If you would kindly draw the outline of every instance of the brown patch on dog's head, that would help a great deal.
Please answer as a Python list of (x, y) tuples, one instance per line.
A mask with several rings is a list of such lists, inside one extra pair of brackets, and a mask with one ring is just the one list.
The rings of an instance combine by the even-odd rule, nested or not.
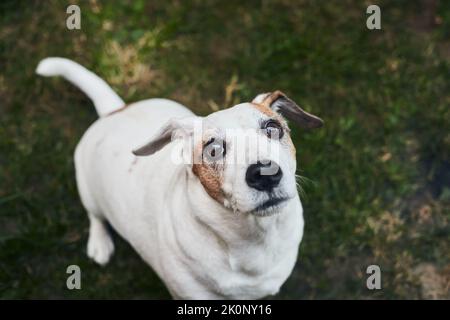
[(263, 94), (254, 99), (250, 104), (259, 111), (263, 114), (271, 118), (272, 119), (276, 119), (284, 128), (284, 129), (288, 130), (288, 127), (285, 119), (277, 112), (271, 108), (271, 103), (272, 105), (273, 101), (279, 97), (279, 91), (278, 91), (271, 93)]
[(262, 113), (273, 119), (276, 119), (282, 124), (283, 128), (286, 132), (286, 139), (292, 156), (296, 159), (296, 149), (290, 136), (290, 131), (284, 118), (270, 107), (274, 100), (278, 98), (280, 94), (280, 90), (275, 92), (266, 94), (260, 99), (256, 99), (250, 104)]
[(251, 105), (257, 109), (257, 110), (271, 118), (273, 118), (279, 120), (284, 123), (285, 122), (281, 115), (275, 111), (271, 108), (271, 104), (279, 97), (279, 91), (278, 91), (271, 93), (263, 94), (254, 99), (251, 103)]
[(277, 90), (276, 91), (269, 93), (265, 94), (265, 96), (263, 96), (261, 103), (268, 106), (270, 109), (271, 104), (277, 99), (281, 96), (286, 96), (281, 91)]
[(260, 106), (259, 110), (265, 114), (272, 117), (276, 114), (278, 114), (271, 107), (274, 101), (276, 101), (280, 96), (284, 96), (284, 95), (281, 91), (277, 90), (277, 91), (266, 93), (261, 94), (256, 97), (252, 102), (252, 103)]
[[(224, 197), (222, 189), (222, 178), (219, 172), (219, 168), (211, 164), (202, 161), (199, 163), (194, 163), (192, 167), (192, 172), (198, 177), (205, 190), (208, 194), (210, 196), (218, 202), (223, 204)], [(201, 143), (196, 149), (196, 153), (201, 159), (201, 155), (203, 151), (203, 147)]]
[(270, 108), (270, 105), (259, 103), (252, 102), (251, 105), (259, 111), (264, 114), (272, 118), (279, 118), (279, 115), (274, 111)]
[(254, 104), (258, 104), (264, 106), (263, 113), (267, 114), (269, 109), (273, 112), (280, 114), (289, 120), (293, 121), (301, 127), (305, 129), (312, 129), (320, 127), (323, 125), (323, 121), (318, 117), (307, 112), (300, 107), (293, 101), (286, 96), (283, 92), (278, 90), (271, 93), (266, 93), (258, 95), (252, 102)]

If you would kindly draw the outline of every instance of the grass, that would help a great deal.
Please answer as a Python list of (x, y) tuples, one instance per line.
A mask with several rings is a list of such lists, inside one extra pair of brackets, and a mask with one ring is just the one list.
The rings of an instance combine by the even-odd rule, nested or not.
[[(449, 298), (450, 260), (449, 234), (450, 202), (450, 38), (450, 7), (448, 1), (440, 1), (434, 14), (436, 23), (432, 26), (423, 19), (424, 1), (377, 1), (382, 11), (382, 30), (370, 31), (365, 26), (367, 2), (361, 1), (261, 1), (148, 1), (126, 1), (120, 2), (78, 1), (82, 14), (82, 30), (69, 31), (65, 27), (67, 1), (6, 1), (0, 3), (0, 298), (170, 298), (163, 284), (124, 241), (115, 237), (117, 252), (109, 265), (103, 269), (87, 259), (85, 252), (89, 223), (77, 196), (72, 157), (75, 145), (83, 133), (96, 118), (93, 106), (80, 91), (60, 79), (42, 79), (33, 74), (38, 61), (46, 56), (64, 56), (76, 60), (105, 78), (127, 102), (152, 97), (165, 97), (178, 100), (201, 115), (251, 99), (258, 93), (280, 89), (308, 110), (322, 117), (327, 125), (319, 131), (306, 132), (293, 128), (302, 184), (306, 226), (296, 268), (276, 298), (306, 299), (341, 298), (384, 299)], [(366, 266), (377, 263), (382, 269), (382, 291), (366, 290)], [(72, 264), (80, 265), (82, 272), (82, 290), (66, 290), (66, 267)]]

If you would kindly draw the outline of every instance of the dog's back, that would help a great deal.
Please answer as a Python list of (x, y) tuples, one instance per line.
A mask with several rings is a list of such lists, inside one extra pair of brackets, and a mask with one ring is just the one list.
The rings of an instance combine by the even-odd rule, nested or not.
[[(193, 113), (181, 104), (167, 99), (149, 99), (127, 105), (102, 79), (82, 66), (70, 60), (62, 58), (45, 58), (36, 69), (37, 73), (44, 76), (62, 76), (82, 90), (93, 102), (99, 117), (84, 134), (75, 150), (75, 164), (77, 185), (81, 200), (88, 213), (91, 222), (88, 246), (88, 255), (101, 265), (107, 263), (113, 251), (113, 244), (102, 222), (106, 220), (141, 253), (152, 253), (154, 248), (140, 248), (144, 246), (152, 246), (155, 234), (151, 229), (157, 227), (152, 222), (153, 214), (160, 212), (161, 194), (149, 192), (149, 198), (143, 199), (139, 196), (143, 194), (140, 190), (147, 188), (162, 188), (164, 183), (164, 170), (173, 171), (174, 166), (169, 160), (168, 150), (140, 160), (132, 153), (133, 149), (142, 145), (149, 136), (153, 136), (165, 122), (172, 118), (189, 116)], [(144, 173), (141, 164), (143, 160), (146, 164), (145, 168), (154, 168), (155, 178), (150, 186), (148, 181), (140, 178)], [(142, 205), (143, 201), (150, 203), (155, 212), (141, 212), (146, 206)], [(143, 224), (143, 215), (147, 223)], [(149, 254), (147, 261), (152, 259)], [(149, 175), (146, 169), (145, 176)]]
[[(171, 118), (192, 114), (189, 110), (177, 103), (166, 99), (150, 99), (127, 106), (124, 110), (99, 119), (88, 129), (80, 141), (75, 152), (75, 164), (77, 184), (81, 200), (89, 215), (107, 220), (121, 236), (129, 241), (141, 255), (151, 253), (148, 257), (144, 257), (147, 261), (154, 257), (154, 253), (157, 249), (152, 247), (155, 243), (157, 220), (154, 215), (161, 212), (162, 200), (161, 194), (157, 192), (150, 192), (146, 198), (142, 198), (143, 190), (164, 189), (165, 179), (165, 169), (169, 173), (175, 169), (170, 160), (170, 148), (145, 159), (134, 156), (132, 150), (144, 143), (143, 138), (154, 135), (163, 123)], [(148, 168), (152, 168), (154, 179), (150, 181), (141, 177), (149, 177)], [(143, 212), (143, 208), (149, 208), (148, 203), (153, 212)], [(93, 259), (99, 262), (93, 253)], [(144, 215), (146, 223), (142, 223)]]

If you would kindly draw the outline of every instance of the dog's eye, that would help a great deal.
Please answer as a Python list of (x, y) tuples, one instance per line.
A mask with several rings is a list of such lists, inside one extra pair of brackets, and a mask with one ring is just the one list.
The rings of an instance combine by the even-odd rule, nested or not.
[(213, 162), (211, 161), (216, 161), (221, 159), (225, 156), (226, 152), (226, 148), (225, 141), (224, 141), (220, 139), (211, 138), (204, 146), (203, 150), (203, 154), (206, 159), (207, 160)]
[(277, 121), (273, 120), (268, 120), (270, 121), (265, 122), (264, 127), (266, 134), (269, 138), (281, 139), (284, 133), (284, 132), (281, 126)]

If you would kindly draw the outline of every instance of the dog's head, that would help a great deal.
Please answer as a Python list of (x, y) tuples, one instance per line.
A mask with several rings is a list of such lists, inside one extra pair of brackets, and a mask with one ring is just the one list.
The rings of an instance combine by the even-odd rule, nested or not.
[(163, 127), (156, 136), (144, 146), (134, 151), (135, 155), (143, 156), (155, 153), (174, 139), (182, 138), (181, 150), (182, 158), (210, 196), (224, 206), (237, 212), (248, 213), (260, 216), (266, 216), (277, 212), (290, 200), (296, 196), (296, 153), (285, 118), (294, 122), (303, 128), (310, 129), (322, 126), (322, 120), (306, 112), (279, 90), (272, 93), (259, 94), (251, 103), (241, 103), (231, 108), (213, 113), (204, 118), (196, 117), (173, 119)]

